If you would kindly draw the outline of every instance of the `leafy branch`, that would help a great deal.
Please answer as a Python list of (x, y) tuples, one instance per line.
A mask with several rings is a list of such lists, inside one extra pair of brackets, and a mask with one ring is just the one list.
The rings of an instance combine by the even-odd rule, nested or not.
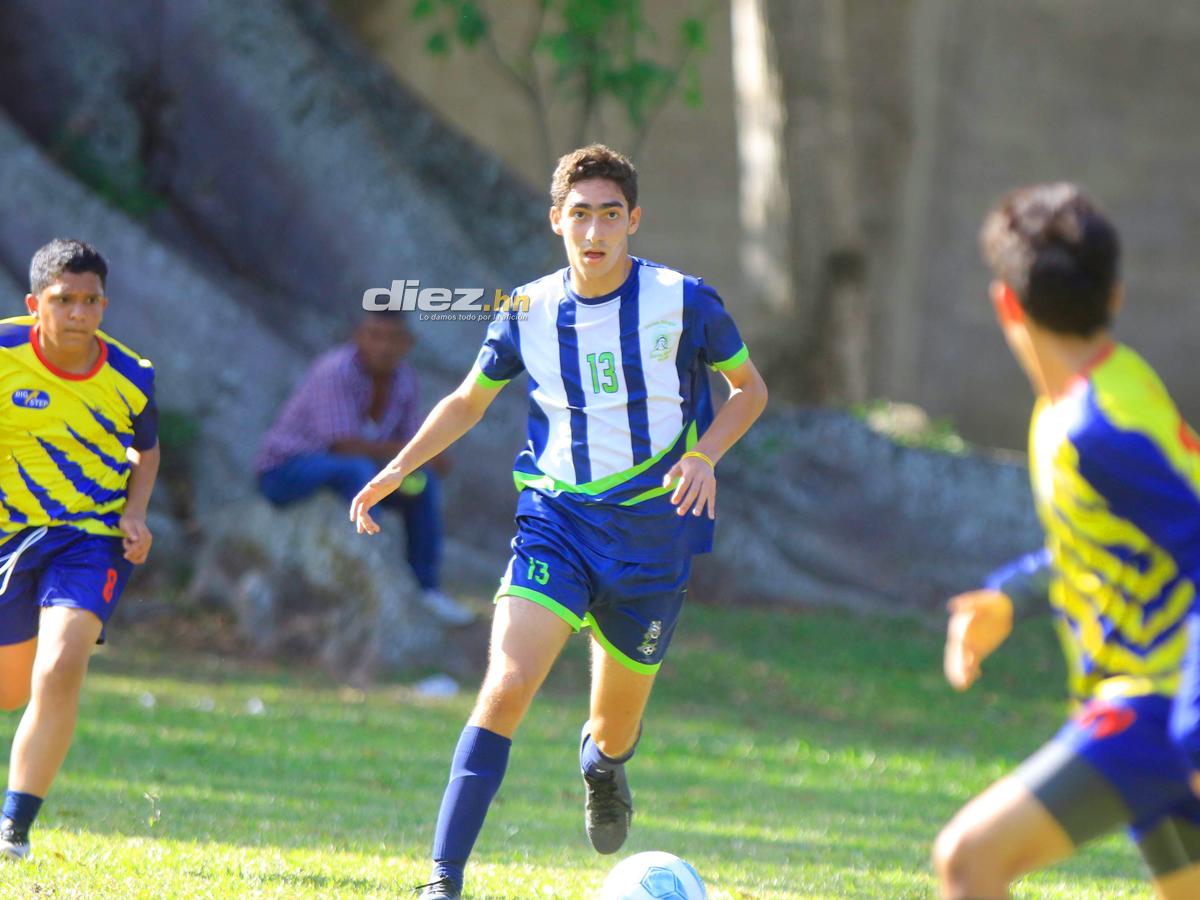
[[(493, 15), (485, 0), (412, 0), (411, 17), (431, 27), (425, 45), (430, 54), (448, 56), (456, 44), (467, 50), (483, 47), (500, 73), (521, 93), (537, 124), (544, 162), (549, 165), (557, 155), (550, 120), (551, 108), (564, 97), (575, 106), (570, 138), (557, 146), (579, 146), (598, 125), (605, 100), (617, 103), (631, 131), (629, 151), (636, 156), (660, 112), (676, 94), (689, 106), (700, 107), (702, 99), (697, 58), (708, 50), (708, 23), (717, 6), (716, 0), (699, 0), (677, 24), (674, 57), (664, 62), (657, 35), (645, 19), (642, 0), (532, 0), (526, 30), (515, 48), (506, 52), (496, 40)], [(505, 4), (505, 15), (511, 15), (515, 3)]]

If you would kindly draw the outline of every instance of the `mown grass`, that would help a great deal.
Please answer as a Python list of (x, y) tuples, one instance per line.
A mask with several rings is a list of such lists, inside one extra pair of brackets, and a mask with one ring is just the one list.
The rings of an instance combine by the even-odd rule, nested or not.
[[(1046, 621), (1027, 621), (968, 696), (953, 695), (940, 679), (940, 634), (914, 621), (868, 620), (843, 614), (703, 608), (689, 608), (652, 702), (645, 736), (631, 774), (639, 813), (626, 850), (666, 849), (692, 860), (718, 898), (930, 897), (933, 893), (927, 849), (936, 831), (958, 806), (1054, 733), (1061, 717), (1061, 666)], [(401, 897), (427, 873), (427, 854), (451, 750), (470, 705), (472, 687), (451, 700), (423, 700), (399, 685), (354, 692), (304, 669), (251, 666), (234, 660), (139, 649), (118, 635), (115, 646), (94, 660), (75, 746), (35, 833), (35, 859), (28, 865), (0, 867), (0, 897)], [(509, 772), (469, 869), (468, 898), (587, 898), (595, 895), (612, 860), (598, 857), (585, 844), (575, 746), (586, 703), (585, 641), (576, 639), (553, 675), (518, 737)], [(1149, 897), (1141, 863), (1122, 838), (1112, 838), (1018, 887), (1019, 898)], [(17, 717), (0, 715), (0, 734), (10, 737)]]

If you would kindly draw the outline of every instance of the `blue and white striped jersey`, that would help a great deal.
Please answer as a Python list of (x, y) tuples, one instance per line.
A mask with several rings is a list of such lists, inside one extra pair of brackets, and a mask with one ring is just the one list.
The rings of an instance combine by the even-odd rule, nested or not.
[(662, 478), (711, 423), (712, 406), (705, 365), (718, 370), (736, 367), (748, 358), (748, 351), (718, 295), (701, 280), (635, 257), (628, 278), (615, 292), (597, 298), (576, 296), (565, 268), (514, 290), (513, 297), (528, 296), (528, 311), (516, 304), (493, 319), (476, 363), (477, 377), (484, 384), (504, 383), (523, 371), (528, 373), (529, 402), (528, 439), (514, 463), (514, 478), (521, 495), (517, 515), (537, 515), (549, 508), (576, 523), (580, 538), (593, 550), (608, 557), (637, 561), (656, 558), (664, 552), (705, 552), (711, 547), (712, 523), (676, 516)]

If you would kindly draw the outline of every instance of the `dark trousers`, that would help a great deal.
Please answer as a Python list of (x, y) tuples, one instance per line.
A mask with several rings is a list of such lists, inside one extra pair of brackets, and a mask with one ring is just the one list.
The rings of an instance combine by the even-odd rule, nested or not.
[[(379, 470), (380, 464), (371, 458), (340, 455), (331, 453), (319, 453), (295, 457), (258, 475), (258, 485), (261, 493), (274, 504), (282, 506), (304, 499), (323, 488), (333, 489), (349, 503), (357, 493)], [(395, 492), (383, 501), (384, 505), (397, 509), (402, 513), (405, 523), (408, 561), (420, 586), (424, 589), (438, 588), (442, 545), (442, 524), (440, 508), (440, 486), (435, 476), (427, 470), (422, 470), (427, 477), (426, 484), (421, 493), (410, 496)]]

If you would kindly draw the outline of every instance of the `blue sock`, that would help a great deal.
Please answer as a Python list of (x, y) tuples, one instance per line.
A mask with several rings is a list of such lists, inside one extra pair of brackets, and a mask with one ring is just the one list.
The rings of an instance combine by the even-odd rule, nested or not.
[(434, 878), (451, 877), (461, 889), (465, 865), (481, 830), (490, 804), (504, 777), (512, 741), (508, 738), (480, 727), (466, 726), (460, 736), (451, 765), (449, 782), (444, 794), (438, 818), (433, 846)]
[(28, 829), (36, 818), (44, 799), (35, 795), (9, 790), (5, 793), (2, 816), (12, 820), (19, 829)]
[(624, 754), (618, 758), (609, 757), (602, 752), (589, 733), (584, 736), (580, 751), (580, 767), (582, 772), (590, 778), (604, 778), (610, 774), (614, 768), (624, 764), (632, 758), (636, 750), (637, 744), (641, 736), (641, 727), (633, 746)]

